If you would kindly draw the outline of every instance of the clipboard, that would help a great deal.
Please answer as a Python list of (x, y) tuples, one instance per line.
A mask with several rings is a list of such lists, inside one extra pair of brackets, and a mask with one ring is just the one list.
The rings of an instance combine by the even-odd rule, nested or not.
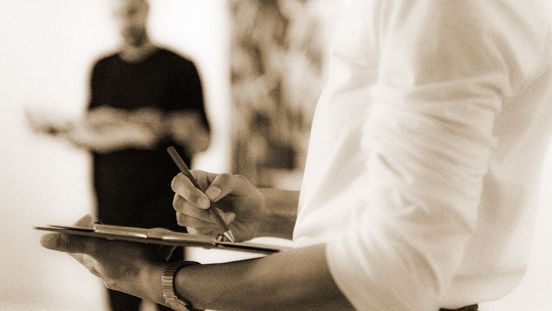
[(144, 228), (98, 224), (94, 224), (93, 228), (87, 227), (51, 225), (34, 227), (34, 229), (59, 233), (97, 238), (157, 245), (181, 247), (199, 247), (209, 249), (218, 249), (263, 254), (271, 254), (291, 249), (288, 247), (246, 242), (233, 242), (225, 241), (221, 234), (216, 238), (208, 236), (173, 231), (162, 228), (154, 228), (150, 229)]

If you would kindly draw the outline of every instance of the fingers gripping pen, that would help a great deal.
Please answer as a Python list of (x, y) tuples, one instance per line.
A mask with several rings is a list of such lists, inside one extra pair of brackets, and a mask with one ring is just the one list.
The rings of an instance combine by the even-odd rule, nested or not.
[[(173, 160), (180, 170), (182, 174), (189, 178), (193, 185), (198, 189), (203, 192), (203, 190), (197, 181), (191, 173), (189, 169), (176, 150), (173, 146), (167, 147), (167, 151)], [(224, 236), (232, 242), (236, 242), (233, 234), (218, 212), (217, 212), (215, 207), (211, 206), (208, 209), (211, 216), (224, 231)]]

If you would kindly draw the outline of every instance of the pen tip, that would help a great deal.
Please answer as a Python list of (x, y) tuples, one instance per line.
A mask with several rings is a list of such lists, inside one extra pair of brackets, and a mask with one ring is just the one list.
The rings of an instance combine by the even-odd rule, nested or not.
[(234, 243), (235, 243), (235, 238), (231, 230), (227, 230), (229, 231), (224, 232), (224, 236), (229, 240)]

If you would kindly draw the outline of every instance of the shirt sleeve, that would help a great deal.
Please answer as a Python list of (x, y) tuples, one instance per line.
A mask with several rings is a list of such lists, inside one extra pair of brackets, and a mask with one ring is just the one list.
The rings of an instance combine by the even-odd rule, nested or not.
[(183, 61), (179, 67), (178, 88), (177, 92), (182, 99), (175, 101), (175, 104), (168, 108), (168, 111), (185, 110), (193, 110), (198, 113), (201, 123), (208, 132), (210, 128), (205, 109), (204, 102), (203, 90), (200, 76), (196, 67), (191, 61)]
[(102, 82), (102, 67), (101, 62), (95, 63), (93, 67), (90, 75), (89, 94), (88, 107), (88, 111), (101, 105), (100, 101), (98, 97), (100, 91), (99, 89)]
[(377, 28), (380, 76), (371, 93), (373, 108), (363, 130), (363, 147), (366, 152), (366, 173), (368, 177), (364, 199), (366, 207), (345, 235), (330, 243), (327, 248), (328, 265), (336, 283), (355, 307), (360, 310), (437, 310), (461, 262), (465, 248), (476, 227), (483, 181), (488, 169), (491, 152), (496, 143), (493, 133), (495, 118), (500, 112), (504, 101), (516, 88), (512, 65), (524, 62), (515, 58), (514, 45), (503, 26), (516, 21), (508, 15), (497, 1), (379, 1), (380, 8), (372, 23)]

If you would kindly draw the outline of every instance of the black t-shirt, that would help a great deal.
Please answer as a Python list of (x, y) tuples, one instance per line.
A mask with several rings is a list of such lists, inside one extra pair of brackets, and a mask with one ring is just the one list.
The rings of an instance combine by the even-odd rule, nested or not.
[[(93, 165), (94, 185), (97, 199), (99, 220), (105, 223), (123, 225), (148, 227), (159, 226), (177, 229), (174, 213), (171, 205), (173, 194), (170, 188), (171, 179), (179, 171), (164, 149), (173, 142), (167, 140), (161, 143), (153, 150), (127, 149), (104, 154), (93, 153)], [(91, 83), (91, 95), (89, 109), (105, 105), (121, 109), (130, 110), (147, 107), (154, 107), (163, 112), (182, 110), (195, 110), (201, 117), (205, 128), (209, 128), (204, 109), (202, 90), (198, 73), (193, 63), (170, 51), (160, 48), (140, 62), (132, 63), (123, 61), (118, 54), (111, 55), (100, 60), (93, 67)], [(185, 160), (189, 165), (191, 155), (182, 148), (178, 148)]]

